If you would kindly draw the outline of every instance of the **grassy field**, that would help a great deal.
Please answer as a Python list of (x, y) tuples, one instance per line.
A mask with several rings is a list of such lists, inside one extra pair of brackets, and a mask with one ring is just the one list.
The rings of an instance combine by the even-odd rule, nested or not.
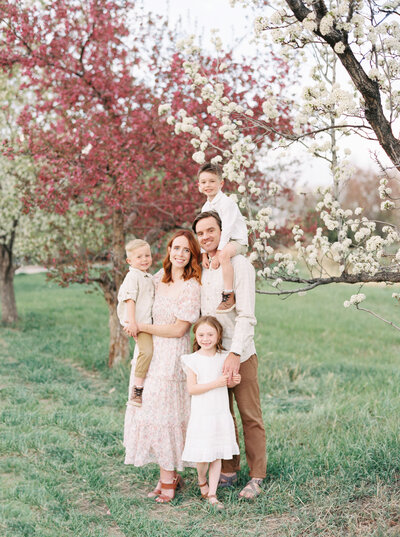
[[(400, 536), (400, 333), (364, 313), (342, 308), (343, 301), (357, 291), (345, 286), (318, 289), (304, 297), (294, 297), (286, 301), (259, 295), (257, 341), (263, 409), (268, 441), (268, 472), (263, 495), (254, 504), (237, 500), (238, 489), (220, 493), (227, 510), (215, 514), (199, 499), (194, 472), (185, 472), (186, 487), (169, 506), (158, 506), (145, 495), (156, 480), (155, 467), (136, 469), (123, 465), (122, 430), (129, 370), (127, 364), (110, 371), (106, 368), (107, 344), (107, 310), (100, 295), (86, 293), (78, 285), (64, 290), (46, 282), (43, 275), (18, 275), (15, 282), (21, 322), (15, 329), (0, 328), (0, 393), (1, 415), (0, 442), (0, 536), (5, 537), (133, 537), (270, 536)], [(400, 309), (392, 304), (390, 288), (369, 288), (367, 305), (389, 316), (387, 303), (391, 302), (391, 316), (399, 325)], [(240, 486), (246, 482), (246, 465), (240, 476)]]

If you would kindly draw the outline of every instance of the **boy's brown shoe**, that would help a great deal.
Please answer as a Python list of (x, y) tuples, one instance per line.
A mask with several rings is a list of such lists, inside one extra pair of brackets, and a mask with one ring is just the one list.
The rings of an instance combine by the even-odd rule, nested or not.
[(138, 387), (134, 386), (132, 390), (130, 399), (129, 403), (133, 405), (134, 406), (141, 407), (142, 405), (142, 397), (143, 387)]
[(222, 300), (216, 310), (217, 313), (226, 313), (231, 311), (234, 309), (236, 301), (235, 300), (235, 296), (234, 292), (226, 293), (222, 292)]

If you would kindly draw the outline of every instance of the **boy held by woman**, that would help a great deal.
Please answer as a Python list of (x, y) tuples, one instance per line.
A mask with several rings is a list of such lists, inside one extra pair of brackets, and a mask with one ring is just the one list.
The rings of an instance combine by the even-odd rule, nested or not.
[(135, 374), (134, 385), (130, 394), (128, 404), (140, 407), (142, 403), (143, 384), (152, 358), (153, 350), (152, 336), (144, 332), (138, 332), (138, 323), (152, 323), (152, 307), (154, 299), (154, 288), (153, 277), (148, 271), (152, 263), (152, 259), (150, 247), (146, 241), (139, 239), (135, 239), (128, 242), (125, 247), (129, 270), (118, 292), (118, 300), (117, 313), (121, 324), (128, 335), (135, 338), (139, 349)]

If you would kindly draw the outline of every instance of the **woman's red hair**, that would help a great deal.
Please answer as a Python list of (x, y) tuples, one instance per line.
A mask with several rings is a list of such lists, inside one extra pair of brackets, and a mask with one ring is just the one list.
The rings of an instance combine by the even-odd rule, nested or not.
[(172, 282), (172, 265), (170, 259), (170, 254), (168, 248), (171, 248), (173, 241), (180, 236), (184, 236), (188, 241), (191, 254), (189, 262), (184, 268), (183, 279), (188, 280), (194, 277), (201, 285), (201, 268), (200, 264), (201, 254), (199, 245), (193, 233), (188, 230), (179, 230), (172, 236), (167, 245), (167, 254), (163, 262), (164, 274), (161, 282), (167, 283)]

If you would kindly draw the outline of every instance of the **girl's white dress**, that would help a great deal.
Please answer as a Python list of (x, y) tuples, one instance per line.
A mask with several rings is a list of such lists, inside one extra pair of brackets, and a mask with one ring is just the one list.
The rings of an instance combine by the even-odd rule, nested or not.
[[(190, 462), (211, 462), (217, 459), (232, 459), (233, 455), (239, 454), (239, 448), (236, 440), (233, 420), (229, 408), (228, 392), (227, 387), (219, 387), (198, 395), (191, 395), (191, 410), (182, 460)], [(202, 384), (213, 381), (222, 374), (222, 367), (228, 352), (224, 351), (211, 356), (202, 355), (197, 352), (187, 355), (182, 355), (181, 359), (184, 370), (190, 369), (197, 375), (197, 383)]]

